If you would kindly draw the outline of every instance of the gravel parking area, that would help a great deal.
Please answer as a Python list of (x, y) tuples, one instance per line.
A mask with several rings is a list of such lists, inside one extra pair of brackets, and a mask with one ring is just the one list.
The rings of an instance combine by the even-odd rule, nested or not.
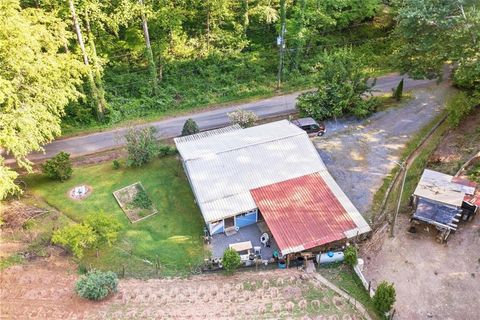
[(414, 98), (406, 102), (401, 106), (377, 113), (362, 122), (357, 122), (350, 120), (326, 123), (327, 129), (327, 135), (313, 139), (314, 143), (331, 174), (353, 203), (366, 218), (370, 217), (369, 209), (372, 203), (374, 193), (379, 189), (385, 176), (390, 172), (401, 154), (401, 150), (412, 136), (439, 114), (443, 107), (446, 99), (454, 90), (445, 83), (427, 88), (418, 89), (413, 91)]

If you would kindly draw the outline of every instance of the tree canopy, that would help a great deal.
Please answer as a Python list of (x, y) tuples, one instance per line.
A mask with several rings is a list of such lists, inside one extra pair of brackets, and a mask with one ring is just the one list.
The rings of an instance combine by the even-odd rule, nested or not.
[(13, 156), (20, 167), (30, 169), (30, 162), (25, 158), (31, 151), (42, 151), (42, 145), (50, 141), (56, 136), (60, 134), (60, 122), (66, 105), (71, 101), (78, 99), (80, 95), (78, 87), (82, 82), (84, 69), (80, 61), (70, 52), (66, 50), (65, 45), (69, 40), (71, 36), (66, 24), (55, 16), (40, 9), (31, 8), (22, 10), (18, 0), (4, 0), (0, 4), (0, 148), (4, 152), (0, 159), (0, 172), (2, 176), (0, 190), (0, 199), (15, 190), (12, 181), (17, 175), (3, 166), (5, 154)]
[(480, 91), (480, 4), (478, 0), (404, 0), (400, 6), (398, 12), (398, 26), (395, 30), (398, 40), (398, 45), (395, 55), (396, 61), (401, 70), (417, 78), (435, 78), (441, 77), (444, 64), (449, 61), (455, 62), (454, 80), (457, 85), (468, 90)]

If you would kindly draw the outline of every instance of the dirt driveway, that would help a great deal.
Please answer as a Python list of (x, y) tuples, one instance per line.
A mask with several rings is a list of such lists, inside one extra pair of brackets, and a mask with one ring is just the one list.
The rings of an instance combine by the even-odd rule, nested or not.
[(345, 320), (362, 319), (346, 300), (318, 282), (313, 275), (294, 269), (263, 272), (243, 272), (227, 278), (223, 274), (195, 276), (188, 279), (121, 280), (118, 293), (102, 302), (90, 302), (75, 295), (73, 289), (75, 281), (78, 277), (75, 271), (75, 266), (65, 258), (53, 256), (49, 259), (36, 261), (27, 265), (17, 265), (1, 272), (0, 307), (0, 319), (180, 319), (304, 319)]
[(385, 235), (376, 235), (372, 241), (378, 241), (379, 246), (375, 250), (364, 253), (366, 260), (364, 273), (374, 287), (381, 281), (385, 280), (394, 283), (397, 291), (396, 314), (395, 319), (450, 319), (475, 320), (480, 319), (480, 309), (478, 305), (480, 298), (480, 219), (478, 215), (473, 222), (461, 224), (455, 234), (451, 235), (446, 245), (441, 245), (435, 241), (435, 228), (430, 228), (429, 233), (424, 230), (420, 230), (415, 234), (408, 233), (409, 220), (406, 215), (400, 215), (397, 220), (395, 238), (389, 238)]
[(370, 218), (369, 210), (372, 203), (374, 193), (379, 189), (384, 178), (392, 169), (396, 165), (394, 161), (398, 160), (405, 143), (420, 129), (437, 116), (443, 107), (446, 99), (453, 91), (445, 82), (437, 86), (414, 90), (414, 98), (406, 102), (402, 107), (392, 108), (374, 115), (361, 123), (349, 121), (345, 123), (343, 121), (327, 123), (327, 130), (333, 128), (333, 133), (328, 133), (323, 137), (314, 138), (314, 143), (331, 174), (353, 203), (366, 218)]

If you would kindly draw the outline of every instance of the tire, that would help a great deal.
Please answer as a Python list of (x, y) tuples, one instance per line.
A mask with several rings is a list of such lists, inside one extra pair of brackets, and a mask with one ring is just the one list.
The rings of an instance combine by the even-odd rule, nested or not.
[(324, 135), (324, 132), (321, 131), (317, 133), (317, 137), (318, 135), (319, 137)]

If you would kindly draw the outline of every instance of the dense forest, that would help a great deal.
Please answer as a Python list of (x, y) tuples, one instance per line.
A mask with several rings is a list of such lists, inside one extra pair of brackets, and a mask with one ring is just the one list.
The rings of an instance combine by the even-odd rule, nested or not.
[[(317, 86), (319, 68), (326, 56), (341, 53), (343, 61), (355, 61), (354, 66), (370, 77), (393, 71), (407, 72), (416, 77), (440, 77), (443, 64), (449, 62), (455, 66), (454, 82), (473, 94), (480, 86), (479, 38), (480, 32), (479, 0), (182, 0), (0, 0), (0, 151), (13, 156), (21, 167), (30, 168), (27, 155), (63, 132), (111, 125), (129, 120), (153, 118), (211, 104)], [(4, 166), (0, 156), (0, 177), (2, 181), (13, 181), (17, 174)], [(13, 183), (1, 183), (0, 196), (14, 188)]]

